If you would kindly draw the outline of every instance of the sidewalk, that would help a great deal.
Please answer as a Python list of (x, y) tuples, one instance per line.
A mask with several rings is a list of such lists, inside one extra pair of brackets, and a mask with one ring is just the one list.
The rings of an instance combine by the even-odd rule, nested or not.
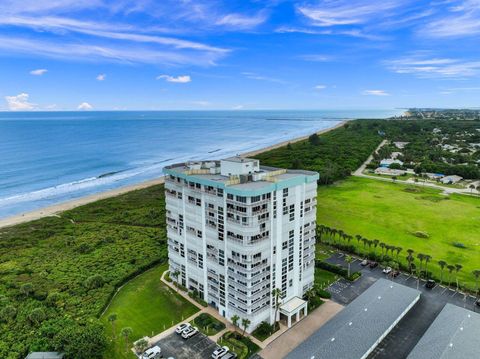
[(276, 359), (284, 357), (293, 349), (310, 336), (340, 311), (343, 309), (343, 306), (335, 302), (328, 300), (322, 305), (293, 326), (289, 329), (279, 334), (267, 339), (268, 343), (259, 354), (263, 359)]

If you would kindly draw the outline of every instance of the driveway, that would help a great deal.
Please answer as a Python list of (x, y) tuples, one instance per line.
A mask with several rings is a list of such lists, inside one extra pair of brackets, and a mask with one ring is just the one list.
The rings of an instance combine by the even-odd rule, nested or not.
[[(475, 298), (438, 285), (432, 289), (425, 288), (425, 281), (414, 278), (402, 273), (393, 281), (420, 290), (422, 294), (420, 300), (368, 357), (370, 359), (405, 359), (416, 344), (442, 309), (446, 303), (449, 303), (475, 311)], [(373, 284), (377, 279), (385, 277), (380, 266), (373, 269), (362, 267), (357, 259), (351, 266), (351, 271), (361, 271), (362, 275), (358, 280), (353, 283), (342, 279), (332, 284), (328, 289), (332, 295), (332, 299), (340, 304), (345, 305), (351, 302)], [(336, 254), (326, 261), (333, 264), (339, 264), (346, 267), (343, 256)]]
[(163, 357), (167, 358), (172, 357), (178, 359), (210, 359), (213, 352), (217, 346), (214, 342), (204, 335), (200, 333), (186, 340), (182, 339), (180, 335), (173, 333), (154, 344), (160, 346)]

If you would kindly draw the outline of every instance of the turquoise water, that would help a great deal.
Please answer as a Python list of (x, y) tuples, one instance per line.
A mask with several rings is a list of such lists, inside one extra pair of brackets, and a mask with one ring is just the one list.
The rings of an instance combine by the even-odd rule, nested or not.
[(0, 218), (47, 206), (99, 192), (155, 178), (161, 175), (164, 165), (195, 159), (217, 159), (260, 148), (285, 140), (308, 134), (314, 131), (331, 127), (346, 118), (382, 118), (400, 114), (401, 110), (389, 110), (351, 111), (226, 111), (130, 112), (26, 112), (18, 113), (6, 112), (0, 113)]

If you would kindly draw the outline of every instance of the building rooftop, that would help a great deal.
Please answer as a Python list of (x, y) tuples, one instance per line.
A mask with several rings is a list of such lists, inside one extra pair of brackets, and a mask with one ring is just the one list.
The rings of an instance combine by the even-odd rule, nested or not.
[(296, 348), (288, 354), (287, 359), (321, 359), (325, 358), (346, 359), (358, 359), (365, 358), (420, 298), (420, 291), (399, 284), (395, 282), (384, 279), (380, 279)]
[(56, 352), (33, 352), (29, 354), (28, 354), (26, 358), (27, 359), (60, 359), (64, 358), (64, 354)]
[(301, 170), (293, 170), (283, 169), (265, 166), (260, 166), (259, 160), (240, 157), (236, 156), (219, 161), (205, 161), (189, 162), (170, 165), (164, 168), (164, 173), (170, 175), (200, 183), (204, 185), (222, 188), (228, 188), (229, 193), (241, 195), (255, 195), (297, 185), (303, 183), (309, 183), (318, 180), (319, 174), (316, 172)]
[(455, 359), (476, 358), (480, 357), (480, 343), (479, 339), (480, 329), (480, 314), (471, 311), (451, 304), (447, 304), (433, 322), (409, 355), (406, 359)]

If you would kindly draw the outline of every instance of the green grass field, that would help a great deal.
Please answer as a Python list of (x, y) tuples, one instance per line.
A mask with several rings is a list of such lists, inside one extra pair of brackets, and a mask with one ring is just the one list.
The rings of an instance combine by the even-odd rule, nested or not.
[[(461, 286), (465, 284), (474, 289), (474, 278), (471, 272), (476, 269), (480, 269), (480, 199), (461, 195), (444, 196), (436, 189), (417, 187), (412, 193), (406, 185), (353, 177), (334, 185), (318, 189), (318, 208), (317, 213), (318, 223), (341, 230), (353, 236), (359, 234), (371, 240), (376, 239), (387, 244), (403, 247), (400, 258), (404, 259), (408, 248), (415, 250), (415, 257), (419, 252), (433, 256), (428, 269), (440, 278), (440, 271), (437, 261), (444, 260), (450, 264), (462, 264), (463, 268), (458, 275)], [(430, 238), (422, 239), (414, 235), (418, 231), (427, 232)], [(453, 243), (463, 243), (466, 248), (456, 248)], [(363, 246), (354, 239), (351, 244)]]
[(123, 327), (131, 327), (133, 332), (130, 343), (142, 337), (155, 335), (176, 323), (196, 313), (198, 309), (160, 281), (161, 274), (167, 269), (167, 264), (162, 264), (142, 274), (126, 284), (114, 298), (108, 309), (101, 318), (105, 325), (108, 339), (112, 339), (112, 327), (108, 320), (108, 316), (112, 313), (116, 313), (118, 318), (115, 324), (116, 340), (111, 342), (104, 357), (109, 358), (135, 358), (134, 354), (125, 352), (125, 341), (119, 334)]

